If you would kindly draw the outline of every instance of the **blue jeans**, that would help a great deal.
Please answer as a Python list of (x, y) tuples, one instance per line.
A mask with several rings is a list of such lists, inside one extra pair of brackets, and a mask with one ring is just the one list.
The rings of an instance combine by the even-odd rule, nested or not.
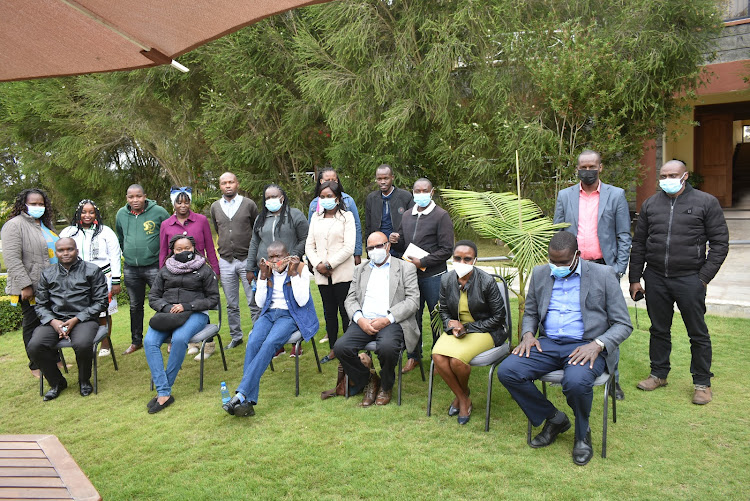
[(576, 438), (583, 439), (589, 428), (589, 419), (593, 398), (593, 384), (596, 378), (602, 375), (606, 367), (605, 358), (601, 355), (596, 358), (593, 369), (589, 368), (589, 362), (582, 366), (568, 364), (570, 354), (578, 347), (591, 343), (587, 340), (567, 342), (556, 341), (546, 337), (539, 337), (542, 353), (533, 346), (528, 357), (510, 354), (500, 365), (497, 370), (498, 379), (504, 385), (534, 426), (539, 426), (547, 419), (553, 417), (557, 411), (554, 405), (544, 397), (533, 381), (546, 374), (555, 370), (564, 369), (562, 390), (567, 399), (567, 403), (574, 410)]
[(155, 264), (148, 266), (131, 266), (125, 263), (124, 268), (124, 281), (130, 300), (131, 342), (135, 345), (141, 345), (143, 342), (143, 331), (144, 305), (146, 294), (146, 285), (151, 287), (158, 273), (158, 266)]
[[(143, 344), (146, 358), (158, 396), (169, 396), (174, 382), (184, 360), (189, 340), (207, 325), (209, 318), (205, 313), (193, 313), (184, 324), (170, 333), (156, 330), (149, 326)], [(171, 336), (172, 345), (165, 370), (160, 346)]]
[[(427, 305), (429, 312), (433, 311), (439, 300), (440, 286), (442, 274), (428, 277), (418, 278), (418, 285), (420, 293), (420, 306), (416, 316), (417, 323), (420, 333), (420, 337), (414, 352), (408, 354), (408, 358), (415, 359), (421, 359), (422, 355), (422, 323), (425, 304)], [(433, 334), (433, 345), (436, 340)]]
[(270, 309), (255, 321), (253, 328), (248, 337), (243, 373), (243, 377), (236, 391), (242, 393), (252, 404), (257, 404), (259, 389), (259, 381), (275, 354), (289, 339), (298, 328), (296, 323), (288, 311), (284, 309)]

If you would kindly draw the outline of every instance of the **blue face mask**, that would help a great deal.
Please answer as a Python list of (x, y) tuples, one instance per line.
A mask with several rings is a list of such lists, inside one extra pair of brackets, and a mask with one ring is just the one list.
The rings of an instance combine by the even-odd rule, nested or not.
[(32, 217), (36, 219), (40, 218), (44, 215), (45, 211), (45, 207), (43, 206), (31, 206), (27, 205), (27, 213)]
[(414, 193), (413, 198), (416, 205), (423, 208), (427, 207), (431, 201), (431, 193)]
[(679, 192), (683, 185), (682, 178), (678, 179), (663, 179), (659, 181), (660, 188), (666, 193), (671, 195)]
[(559, 267), (551, 263), (548, 263), (552, 273), (555, 278), (563, 279), (568, 277), (573, 274), (578, 264), (578, 260), (576, 255), (573, 260), (570, 266), (561, 266)]
[(265, 208), (271, 212), (276, 212), (282, 207), (282, 203), (280, 199), (278, 198), (270, 198), (265, 200)]
[(337, 203), (336, 199), (332, 198), (321, 198), (320, 200), (320, 204), (323, 209), (327, 210), (331, 210), (335, 208), (337, 204)]

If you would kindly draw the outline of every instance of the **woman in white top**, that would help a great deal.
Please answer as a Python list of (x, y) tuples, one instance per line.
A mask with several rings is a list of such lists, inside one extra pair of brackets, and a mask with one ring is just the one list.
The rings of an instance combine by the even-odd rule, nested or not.
[[(117, 301), (116, 296), (121, 292), (121, 251), (117, 237), (114, 231), (102, 223), (102, 219), (99, 209), (92, 200), (84, 199), (79, 203), (71, 224), (60, 232), (60, 238), (68, 237), (75, 240), (81, 259), (98, 265), (107, 278), (107, 283), (110, 295), (109, 314), (117, 313)], [(109, 342), (105, 338), (98, 356), (108, 356), (110, 352)], [(111, 333), (111, 316), (109, 320), (109, 328)]]
[(353, 214), (346, 209), (340, 185), (332, 180), (321, 184), (320, 191), (320, 205), (322, 210), (312, 215), (305, 248), (307, 258), (315, 273), (315, 280), (318, 285), (323, 305), (327, 336), (332, 350), (320, 362), (325, 363), (335, 358), (335, 344), (338, 332), (338, 313), (341, 317), (343, 332), (348, 327), (349, 319), (344, 304), (354, 273), (354, 254), (356, 235), (356, 228)]

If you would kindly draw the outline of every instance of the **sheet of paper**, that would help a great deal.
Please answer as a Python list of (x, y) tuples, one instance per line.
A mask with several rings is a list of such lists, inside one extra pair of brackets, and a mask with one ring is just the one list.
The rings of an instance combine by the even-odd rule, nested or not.
[[(429, 253), (412, 243), (410, 243), (405, 250), (403, 255), (403, 259), (412, 262), (410, 257), (416, 258), (420, 260), (429, 254)], [(420, 270), (425, 271), (427, 267), (421, 267)]]

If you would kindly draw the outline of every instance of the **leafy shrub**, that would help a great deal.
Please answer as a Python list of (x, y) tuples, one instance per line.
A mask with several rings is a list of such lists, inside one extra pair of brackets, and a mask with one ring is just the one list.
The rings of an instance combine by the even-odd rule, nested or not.
[[(22, 320), (22, 315), (20, 306), (11, 306), (9, 296), (0, 296), (0, 334), (16, 330), (21, 326)], [(3, 276), (3, 283), (5, 280)]]

